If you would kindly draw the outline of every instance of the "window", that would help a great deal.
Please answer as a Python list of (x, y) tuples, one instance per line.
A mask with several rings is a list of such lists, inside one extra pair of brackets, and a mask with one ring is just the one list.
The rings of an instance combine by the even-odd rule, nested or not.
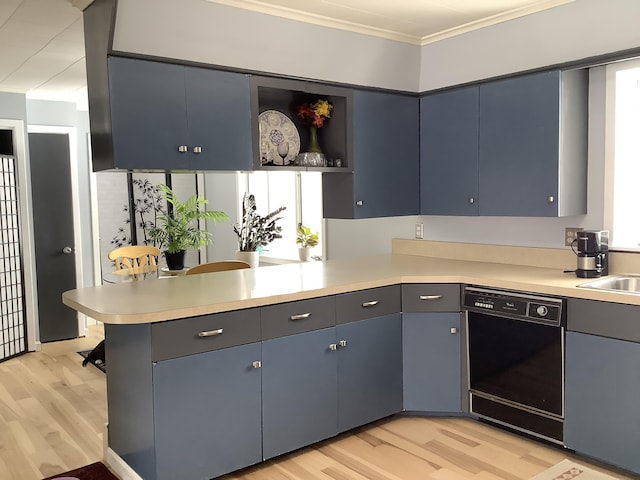
[(632, 249), (637, 250), (640, 244), (640, 194), (638, 187), (640, 180), (640, 59), (608, 65), (607, 70), (607, 84), (608, 126), (607, 137), (609, 169), (607, 176), (607, 185), (609, 189), (608, 227), (611, 231), (610, 244), (615, 248), (628, 250)]
[(320, 243), (312, 252), (312, 256), (322, 256), (322, 174), (318, 172), (280, 171), (257, 171), (238, 175), (238, 192), (239, 218), (241, 217), (243, 196), (247, 191), (255, 196), (257, 208), (260, 215), (265, 215), (282, 206), (287, 208), (279, 215), (283, 218), (277, 223), (282, 227), (282, 238), (275, 240), (263, 250), (264, 257), (291, 260), (299, 260), (297, 246), (295, 242), (297, 224), (302, 223), (310, 228), (314, 232), (320, 232)]

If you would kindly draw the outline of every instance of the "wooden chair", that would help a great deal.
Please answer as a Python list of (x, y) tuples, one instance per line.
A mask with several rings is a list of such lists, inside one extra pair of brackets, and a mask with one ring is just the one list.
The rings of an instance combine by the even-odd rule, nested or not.
[(250, 265), (248, 263), (241, 261), (232, 260), (228, 261), (223, 261), (211, 262), (198, 265), (191, 268), (185, 273), (188, 275), (224, 271), (250, 268)]
[(142, 245), (134, 245), (132, 246), (126, 246), (114, 249), (108, 255), (109, 259), (115, 262), (115, 266), (116, 272), (125, 270), (132, 274), (142, 273), (157, 270), (157, 265), (158, 257), (161, 253), (158, 247)]

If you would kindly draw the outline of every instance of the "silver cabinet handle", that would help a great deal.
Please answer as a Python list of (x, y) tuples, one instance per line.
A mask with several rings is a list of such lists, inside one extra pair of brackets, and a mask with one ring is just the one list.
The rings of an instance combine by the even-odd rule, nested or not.
[(347, 341), (345, 340), (340, 340), (338, 344), (339, 347), (346, 347), (347, 345)]
[(197, 153), (196, 154), (202, 153), (202, 147), (200, 146), (195, 146), (197, 147), (193, 147), (193, 153)]
[(223, 329), (221, 328), (219, 329), (207, 331), (202, 331), (198, 333), (198, 337), (204, 338), (205, 337), (209, 337), (219, 335), (223, 333)]
[(450, 329), (450, 333), (452, 334), (456, 334), (458, 333), (458, 329), (455, 327), (451, 327)]
[(359, 206), (363, 206), (363, 202), (362, 200), (358, 200), (357, 202), (356, 200), (356, 205)]
[(475, 202), (475, 198), (473, 197), (469, 197), (469, 204), (474, 204)]
[(443, 296), (441, 295), (420, 295), (420, 300), (426, 300), (424, 301), (433, 300), (438, 300), (443, 298)]
[(338, 345), (334, 343), (329, 345), (329, 350), (335, 351), (336, 349), (337, 351)]
[(555, 197), (552, 195), (548, 196), (547, 199), (548, 203), (554, 203), (555, 201)]
[(252, 365), (254, 369), (257, 369), (261, 368), (261, 361), (255, 361), (251, 363), (253, 364)]
[(65, 254), (70, 254), (74, 252), (73, 248), (69, 246), (65, 246), (64, 248), (63, 246), (62, 253)]
[(181, 154), (182, 153), (188, 152), (188, 146), (184, 145), (180, 145), (178, 148), (178, 150)]
[(308, 312), (307, 313), (294, 315), (290, 316), (290, 320), (293, 321), (306, 319), (310, 317), (312, 313)]
[(372, 301), (370, 301), (362, 303), (362, 307), (365, 308), (372, 307), (378, 304), (380, 302), (376, 300)]

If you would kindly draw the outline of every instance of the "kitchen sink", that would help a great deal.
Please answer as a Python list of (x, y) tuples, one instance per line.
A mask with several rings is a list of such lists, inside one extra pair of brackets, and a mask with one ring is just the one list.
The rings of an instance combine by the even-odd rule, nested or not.
[(580, 287), (589, 288), (627, 293), (631, 293), (640, 294), (640, 275), (616, 275), (588, 282), (578, 285)]

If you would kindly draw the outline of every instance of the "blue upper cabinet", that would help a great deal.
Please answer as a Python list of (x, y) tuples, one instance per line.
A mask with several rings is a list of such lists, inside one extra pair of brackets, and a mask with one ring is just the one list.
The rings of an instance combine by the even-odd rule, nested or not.
[(422, 214), (550, 217), (586, 214), (588, 74), (586, 70), (551, 71), (510, 78), (421, 97), (421, 177), (422, 192), (421, 210)]
[(587, 124), (588, 92), (588, 72), (584, 70), (568, 71), (549, 71), (491, 82), (480, 86), (479, 171), (479, 215), (554, 217), (586, 213)]
[(423, 96), (420, 100), (420, 139), (421, 213), (428, 215), (478, 215), (478, 139), (479, 117), (479, 88), (474, 86)]
[(112, 145), (111, 161), (104, 162), (104, 152), (97, 152), (101, 159), (100, 167), (93, 169), (116, 168), (142, 170), (251, 170), (253, 162), (252, 154), (249, 79), (246, 75), (200, 68), (118, 57), (109, 57), (109, 87)]
[(323, 181), (324, 216), (328, 218), (363, 218), (412, 215), (419, 214), (419, 101), (417, 97), (399, 94), (356, 90), (353, 94), (352, 127), (353, 173), (324, 174)]

